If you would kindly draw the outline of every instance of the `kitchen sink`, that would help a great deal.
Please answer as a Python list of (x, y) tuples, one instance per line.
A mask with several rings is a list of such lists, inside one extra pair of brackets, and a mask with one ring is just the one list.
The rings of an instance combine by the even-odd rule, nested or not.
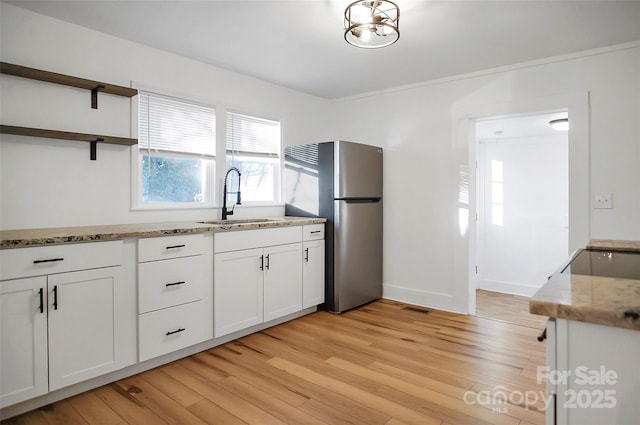
[(240, 224), (259, 223), (268, 222), (273, 220), (265, 218), (256, 218), (252, 219), (233, 219), (221, 220), (199, 221), (198, 223), (218, 225), (227, 225)]

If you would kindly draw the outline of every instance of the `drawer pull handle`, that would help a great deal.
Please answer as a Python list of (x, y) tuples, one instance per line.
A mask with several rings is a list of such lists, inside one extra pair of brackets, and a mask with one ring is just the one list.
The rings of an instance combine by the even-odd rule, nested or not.
[(542, 332), (537, 338), (538, 341), (541, 342), (547, 339), (547, 329), (545, 328)]
[(58, 301), (57, 286), (56, 284), (53, 288), (53, 293), (54, 297), (53, 304), (54, 310), (57, 310), (58, 308)]
[(34, 259), (33, 264), (35, 264), (45, 263), (62, 261), (65, 259), (63, 258), (53, 258), (51, 259), (39, 260), (35, 260)]
[(319, 230), (315, 231), (311, 231), (310, 234), (314, 234), (321, 233), (321, 231)]
[(309, 248), (306, 248), (305, 251), (305, 259), (304, 257), (305, 262), (308, 262), (309, 260)]
[(264, 270), (264, 255), (261, 255), (260, 258), (260, 270)]
[(181, 332), (185, 331), (187, 329), (183, 328), (180, 328), (174, 331), (170, 331), (166, 333), (166, 337), (167, 336)]
[(168, 246), (164, 249), (168, 250), (172, 249), (176, 249), (186, 247), (186, 245), (185, 244), (181, 244), (179, 245)]
[(41, 314), (44, 313), (44, 293), (43, 288), (40, 288), (39, 291), (39, 309)]
[(268, 271), (270, 267), (270, 254), (266, 255), (266, 257), (267, 261), (265, 267)]
[(168, 283), (164, 286), (168, 287), (172, 286), (181, 285), (187, 283), (184, 281), (178, 281), (180, 282)]

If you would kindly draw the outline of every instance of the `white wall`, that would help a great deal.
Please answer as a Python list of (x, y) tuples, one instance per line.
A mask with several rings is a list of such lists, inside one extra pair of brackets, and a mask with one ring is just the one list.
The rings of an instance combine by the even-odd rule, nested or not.
[[(215, 105), (218, 113), (218, 134), (223, 136), (225, 108), (281, 121), (284, 146), (326, 139), (327, 101), (182, 57), (40, 15), (3, 3), (1, 7), (1, 51), (2, 61), (125, 86), (133, 83), (167, 94), (193, 99)], [(0, 147), (0, 229), (6, 229), (203, 219), (219, 217), (220, 209), (169, 211), (130, 211), (130, 148), (103, 144), (98, 145), (97, 161), (89, 161), (89, 144), (18, 136), (2, 135)], [(91, 110), (89, 92), (82, 90), (4, 75), (0, 78), (2, 124), (131, 137), (131, 102), (128, 98), (99, 94), (99, 110)], [(283, 215), (283, 207), (257, 208), (237, 207), (237, 215)], [(223, 167), (217, 169), (217, 184), (221, 187)], [(218, 155), (224, 154), (224, 145), (219, 143)]]
[[(583, 230), (573, 236), (571, 246), (583, 244), (590, 238), (640, 239), (640, 54), (640, 42), (574, 57), (559, 58), (409, 87), (334, 102), (332, 110), (334, 137), (374, 144), (385, 148), (384, 202), (385, 206), (384, 297), (455, 311), (469, 311), (467, 285), (469, 274), (469, 232), (459, 232), (458, 213), (468, 207), (460, 199), (470, 180), (470, 210), (475, 211), (475, 182), (468, 175), (471, 140), (465, 134), (473, 117), (530, 112), (568, 106), (557, 103), (559, 99), (584, 99), (584, 111), (574, 114), (570, 104), (573, 140), (570, 134), (570, 158), (574, 148), (584, 145), (586, 153), (577, 152), (570, 160), (570, 189), (576, 197), (570, 217), (576, 217), (570, 225)], [(610, 210), (592, 210), (588, 204), (593, 192), (614, 192), (614, 208)]]
[(566, 131), (552, 135), (534, 135), (522, 137), (507, 137), (479, 141), (478, 162), (478, 202), (477, 287), (481, 289), (530, 296), (546, 282), (548, 278), (568, 256), (568, 139)]

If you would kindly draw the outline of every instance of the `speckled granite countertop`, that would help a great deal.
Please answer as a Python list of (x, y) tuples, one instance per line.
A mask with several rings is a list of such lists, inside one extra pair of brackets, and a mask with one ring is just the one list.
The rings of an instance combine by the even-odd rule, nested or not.
[(587, 245), (586, 249), (598, 250), (613, 251), (640, 252), (640, 241), (612, 240), (603, 240), (598, 239), (594, 240), (591, 240)]
[(207, 222), (178, 222), (148, 223), (113, 225), (28, 229), (0, 231), (0, 249), (43, 245), (97, 241), (130, 238), (147, 237), (180, 234), (242, 230), (323, 223), (327, 220), (323, 218), (291, 217), (272, 217), (263, 219), (229, 220), (225, 222), (214, 220)]
[[(640, 319), (634, 318), (633, 313), (640, 314), (640, 280), (606, 277), (591, 275), (570, 274), (556, 273), (530, 300), (530, 313), (552, 317), (604, 325), (640, 330)], [(640, 252), (640, 241), (591, 240), (586, 249), (595, 250), (633, 252)]]

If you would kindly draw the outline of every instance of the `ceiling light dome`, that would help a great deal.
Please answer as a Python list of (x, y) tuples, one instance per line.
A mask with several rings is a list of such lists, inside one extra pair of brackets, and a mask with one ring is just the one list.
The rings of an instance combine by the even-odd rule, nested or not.
[(567, 131), (569, 128), (569, 122), (568, 118), (560, 118), (562, 119), (557, 119), (549, 121), (550, 126), (554, 129), (558, 131)]
[(399, 7), (394, 3), (387, 0), (361, 0), (351, 3), (345, 10), (345, 29), (344, 38), (348, 43), (357, 47), (366, 48), (370, 49), (384, 47), (393, 44), (398, 40), (400, 35), (398, 26), (399, 16)]

